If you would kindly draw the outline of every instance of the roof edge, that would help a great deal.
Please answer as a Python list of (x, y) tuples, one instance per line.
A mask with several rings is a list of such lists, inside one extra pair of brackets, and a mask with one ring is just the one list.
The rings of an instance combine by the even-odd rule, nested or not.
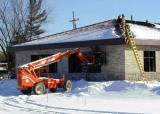
[(32, 45), (23, 46), (13, 47), (9, 47), (6, 49), (10, 52), (20, 51), (33, 50), (49, 49), (53, 49), (66, 48), (81, 47), (85, 47), (97, 45), (120, 45), (125, 44), (125, 42), (124, 38), (116, 38), (114, 39), (108, 39), (94, 40), (86, 41), (70, 42), (60, 43), (48, 44)]

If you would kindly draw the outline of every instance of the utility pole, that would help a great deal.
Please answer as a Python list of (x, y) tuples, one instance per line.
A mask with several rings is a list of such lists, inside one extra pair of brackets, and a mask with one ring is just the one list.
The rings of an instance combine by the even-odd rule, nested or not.
[(131, 21), (133, 21), (133, 15), (131, 15)]
[(72, 13), (73, 16), (71, 21), (70, 19), (70, 22), (72, 22), (73, 28), (74, 29), (76, 29), (77, 28), (76, 23), (77, 20), (78, 22), (79, 18), (75, 18), (74, 14), (74, 10)]

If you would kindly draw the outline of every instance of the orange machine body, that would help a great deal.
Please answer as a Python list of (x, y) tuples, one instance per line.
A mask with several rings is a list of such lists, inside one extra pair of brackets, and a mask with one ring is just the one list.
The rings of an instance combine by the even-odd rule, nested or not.
[(63, 58), (73, 54), (77, 54), (78, 58), (82, 61), (84, 62), (88, 60), (81, 54), (81, 53), (79, 48), (77, 48), (73, 50), (68, 50), (64, 52), (55, 54), (45, 58), (37, 60), (27, 64), (19, 66), (17, 69), (17, 75), (18, 89), (21, 90), (28, 90), (26, 89), (34, 87), (34, 85), (40, 82), (42, 82), (44, 83), (46, 88), (48, 88), (52, 89), (60, 87), (64, 85), (65, 81), (65, 77), (63, 74), (62, 77), (59, 79), (55, 79), (51, 78), (49, 74), (48, 75), (47, 77), (43, 77), (39, 76), (36, 70), (38, 70), (43, 67), (55, 62), (57, 62), (63, 59)]

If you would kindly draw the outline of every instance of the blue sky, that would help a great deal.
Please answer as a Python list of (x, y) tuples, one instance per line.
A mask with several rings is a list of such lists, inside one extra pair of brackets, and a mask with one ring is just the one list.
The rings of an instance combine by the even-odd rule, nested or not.
[(133, 19), (143, 21), (147, 19), (150, 21), (155, 22), (160, 22), (160, 0), (44, 0), (44, 5), (47, 9), (49, 13), (48, 19), (47, 23), (43, 27), (46, 31), (45, 35), (52, 34), (63, 31), (72, 29), (72, 24), (68, 21), (73, 18), (72, 17), (72, 11), (75, 11), (75, 16), (79, 18), (80, 19), (77, 23), (77, 27), (88, 25), (106, 20), (112, 19), (117, 17), (120, 14), (125, 14), (126, 18), (130, 19), (130, 16), (133, 15)]

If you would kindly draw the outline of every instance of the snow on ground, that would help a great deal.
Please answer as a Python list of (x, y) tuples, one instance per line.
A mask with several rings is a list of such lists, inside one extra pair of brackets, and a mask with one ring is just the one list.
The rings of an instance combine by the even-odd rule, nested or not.
[(5, 80), (0, 82), (0, 114), (32, 114), (30, 113), (39, 114), (127, 114), (152, 113), (159, 114), (160, 112), (159, 103), (160, 105), (160, 82), (156, 81), (151, 82), (147, 83), (141, 82), (117, 81), (99, 82), (87, 82), (83, 80), (77, 81), (73, 81), (73, 88), (71, 92), (64, 92), (60, 89), (55, 93), (50, 93), (42, 95), (22, 95), (16, 88), (17, 85), (16, 80)]

